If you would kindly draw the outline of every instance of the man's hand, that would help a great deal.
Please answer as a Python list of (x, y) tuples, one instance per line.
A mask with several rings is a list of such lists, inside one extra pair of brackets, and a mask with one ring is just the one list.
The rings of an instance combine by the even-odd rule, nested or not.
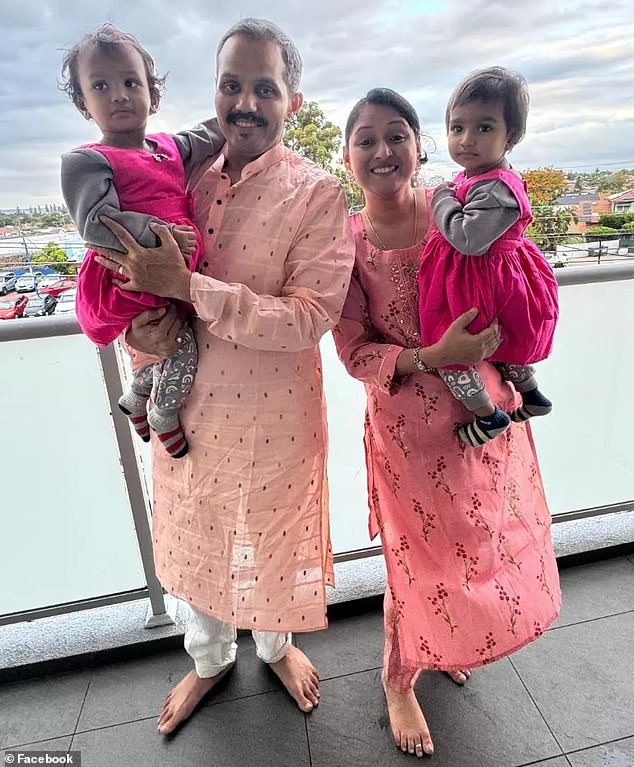
[(197, 242), (195, 231), (193, 227), (186, 225), (175, 225), (172, 230), (172, 233), (185, 259), (188, 263), (191, 256), (195, 253)]
[(115, 234), (126, 251), (125, 253), (99, 248), (95, 249), (101, 254), (95, 258), (96, 262), (128, 279), (119, 283), (118, 287), (123, 290), (152, 293), (158, 296), (177, 299), (187, 302), (191, 300), (190, 295), (191, 274), (183, 258), (179, 247), (168, 226), (154, 223), (150, 224), (151, 230), (157, 234), (161, 243), (158, 247), (148, 248), (141, 246), (126, 229), (115, 221), (101, 215), (99, 220)]
[(125, 339), (127, 344), (136, 350), (162, 358), (170, 357), (175, 353), (179, 345), (178, 339), (186, 329), (186, 325), (184, 321), (179, 315), (172, 304), (167, 307), (148, 310), (140, 314), (133, 319), (126, 333)]

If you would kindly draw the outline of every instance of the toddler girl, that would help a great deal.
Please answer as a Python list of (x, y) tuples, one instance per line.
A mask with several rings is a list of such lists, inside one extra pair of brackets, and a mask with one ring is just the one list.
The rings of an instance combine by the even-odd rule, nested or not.
[(478, 447), (506, 431), (511, 423), (550, 413), (553, 405), (540, 391), (531, 365), (549, 356), (558, 315), (557, 285), (552, 269), (534, 243), (523, 235), (532, 218), (526, 183), (511, 167), (505, 155), (524, 137), (529, 100), (526, 82), (522, 77), (498, 66), (470, 74), (453, 92), (446, 110), (449, 154), (464, 169), (452, 183), (441, 185), (434, 193), (432, 206), (435, 229), (423, 251), (418, 278), (422, 345), (427, 346), (437, 342), (455, 318), (474, 306), (480, 311), (468, 330), (476, 333), (498, 319), (504, 339), (492, 358), (505, 380), (512, 382), (522, 397), (522, 404), (509, 415), (494, 406), (476, 369), (442, 369), (438, 371), (454, 395), (475, 415), (474, 421), (458, 428), (458, 436), (469, 446)]
[[(62, 156), (62, 190), (69, 212), (89, 247), (126, 251), (100, 219), (104, 215), (121, 223), (144, 247), (155, 247), (160, 243), (149, 224), (168, 223), (193, 272), (198, 266), (202, 252), (201, 238), (192, 223), (192, 205), (185, 186), (192, 173), (225, 143), (215, 120), (176, 135), (145, 133), (148, 116), (157, 111), (165, 79), (156, 75), (154, 61), (133, 36), (108, 24), (85, 36), (65, 54), (62, 71), (63, 87), (86, 120), (93, 119), (103, 134), (100, 141), (78, 147)], [(188, 452), (188, 445), (177, 415), (191, 389), (197, 363), (197, 350), (192, 330), (188, 326), (173, 357), (135, 369), (131, 388), (119, 399), (119, 406), (129, 417), (138, 436), (148, 442), (151, 426), (171, 457), (180, 458)], [(165, 306), (167, 300), (150, 294), (121, 290), (117, 276), (94, 261), (98, 252), (88, 249), (78, 275), (77, 316), (84, 333), (99, 346), (106, 346), (127, 329), (131, 320), (146, 309)], [(148, 414), (146, 405), (152, 393), (154, 405)], [(191, 307), (183, 307), (185, 315)]]

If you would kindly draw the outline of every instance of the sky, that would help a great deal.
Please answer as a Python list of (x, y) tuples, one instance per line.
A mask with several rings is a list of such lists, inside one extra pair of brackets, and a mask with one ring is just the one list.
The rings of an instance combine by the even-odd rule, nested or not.
[(274, 20), (292, 36), (304, 57), (303, 92), (307, 100), (317, 101), (329, 119), (342, 127), (353, 104), (372, 87), (387, 86), (404, 94), (418, 110), (430, 147), (436, 146), (424, 171), (427, 179), (437, 175), (449, 178), (457, 169), (448, 158), (443, 120), (445, 105), (453, 87), (471, 70), (499, 64), (520, 71), (530, 84), (531, 106), (526, 138), (512, 153), (511, 162), (519, 169), (549, 165), (579, 171), (604, 168), (634, 167), (634, 17), (631, 0), (612, 0), (608, 3), (582, 0), (367, 0), (270, 0), (266, 3), (238, 0), (226, 4), (200, 0), (26, 0), (0, 0), (3, 43), (0, 54), (0, 209), (61, 202), (59, 183), (60, 153), (99, 138), (97, 126), (84, 120), (57, 86), (63, 49), (77, 41), (81, 35), (108, 21), (136, 35), (154, 57), (160, 73), (168, 73), (167, 88), (159, 113), (150, 119), (148, 131), (177, 131), (213, 114), (215, 50), (220, 35), (242, 16), (259, 16)]

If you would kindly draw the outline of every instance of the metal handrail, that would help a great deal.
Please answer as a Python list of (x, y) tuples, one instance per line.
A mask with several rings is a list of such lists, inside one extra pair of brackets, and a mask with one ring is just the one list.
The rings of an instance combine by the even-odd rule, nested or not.
[[(113, 345), (98, 351), (105, 383), (132, 514), (147, 586), (139, 595), (147, 593), (151, 606), (146, 625), (151, 626), (172, 622), (166, 611), (164, 595), (156, 575), (152, 549), (149, 511), (143, 491), (141, 475), (132, 435), (126, 418), (115, 405), (122, 390), (121, 373)], [(0, 321), (0, 343), (81, 334), (81, 329), (75, 316), (61, 317), (52, 316)], [(554, 270), (560, 287), (573, 285), (599, 283), (634, 279), (634, 260), (623, 263), (567, 267)], [(610, 513), (634, 507), (634, 500), (615, 505), (571, 511), (554, 517), (553, 522), (562, 522)], [(31, 619), (80, 609), (77, 602), (69, 605), (52, 606), (19, 614), (20, 620)], [(343, 552), (335, 555), (335, 561), (339, 562), (375, 556), (381, 553), (381, 547), (370, 547), (357, 551)], [(97, 599), (98, 603), (108, 604), (118, 599), (116, 594)], [(14, 616), (3, 616), (0, 625), (11, 622)], [(119, 595), (119, 602), (131, 596)]]

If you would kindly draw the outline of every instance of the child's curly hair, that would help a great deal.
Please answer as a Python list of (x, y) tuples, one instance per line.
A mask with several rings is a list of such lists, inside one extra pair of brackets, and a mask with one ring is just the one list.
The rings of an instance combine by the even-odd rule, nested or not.
[(504, 118), (508, 135), (509, 144), (511, 148), (518, 144), (524, 136), (529, 108), (529, 95), (526, 81), (522, 75), (501, 67), (489, 67), (472, 73), (458, 85), (450, 97), (446, 111), (446, 126), (448, 130), (452, 110), (456, 107), (461, 107), (471, 102), (498, 103), (503, 106)]
[(150, 93), (152, 97), (158, 100), (164, 91), (166, 77), (161, 77), (157, 74), (154, 61), (150, 54), (142, 47), (136, 37), (119, 29), (112, 24), (106, 23), (93, 32), (85, 34), (73, 47), (65, 51), (62, 63), (62, 80), (59, 86), (69, 97), (78, 110), (83, 111), (83, 96), (79, 82), (78, 61), (81, 52), (91, 46), (97, 47), (109, 54), (116, 54), (125, 45), (131, 45), (140, 55), (144, 64)]

